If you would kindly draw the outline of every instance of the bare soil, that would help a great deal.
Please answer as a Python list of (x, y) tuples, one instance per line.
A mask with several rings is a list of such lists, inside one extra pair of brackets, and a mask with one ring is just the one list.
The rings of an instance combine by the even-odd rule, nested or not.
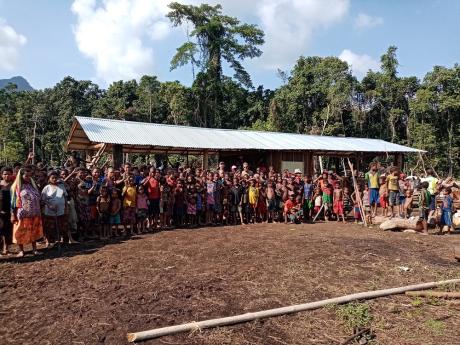
[[(294, 225), (274, 224), (177, 230), (139, 236), (124, 242), (98, 242), (67, 246), (61, 257), (53, 249), (36, 258), (28, 256), (20, 260), (11, 258), (0, 260), (0, 344), (127, 344), (126, 333), (177, 324), (308, 302), (357, 292), (460, 277), (460, 265), (453, 258), (453, 245), (460, 245), (460, 235), (426, 236), (403, 233), (385, 232), (349, 224), (328, 223)], [(145, 342), (151, 344), (338, 344), (352, 334), (332, 307), (318, 310), (262, 320), (234, 326), (171, 336)], [(373, 320), (371, 325), (375, 335), (374, 344), (410, 345), (427, 344), (460, 344), (460, 300), (419, 299), (401, 295), (367, 301)], [(405, 272), (401, 266), (410, 268)]]

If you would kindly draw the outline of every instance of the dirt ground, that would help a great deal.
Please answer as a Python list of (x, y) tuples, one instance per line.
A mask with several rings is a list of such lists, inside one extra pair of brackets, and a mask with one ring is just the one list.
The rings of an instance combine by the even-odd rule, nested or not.
[[(453, 245), (460, 245), (460, 235), (432, 236), (386, 232), (348, 224), (328, 224), (300, 225), (262, 224), (246, 226), (175, 230), (140, 236), (125, 242), (91, 243), (66, 247), (60, 258), (54, 249), (37, 258), (9, 259), (0, 260), (0, 344), (127, 344), (126, 333), (177, 324), (308, 302), (357, 292), (460, 277), (460, 264), (453, 259)], [(149, 345), (166, 344), (339, 344), (352, 334), (333, 307), (227, 327), (171, 336), (145, 342)], [(373, 319), (371, 325), (375, 335), (374, 344), (410, 345), (427, 344), (460, 344), (460, 300), (416, 298), (400, 295), (366, 302)]]

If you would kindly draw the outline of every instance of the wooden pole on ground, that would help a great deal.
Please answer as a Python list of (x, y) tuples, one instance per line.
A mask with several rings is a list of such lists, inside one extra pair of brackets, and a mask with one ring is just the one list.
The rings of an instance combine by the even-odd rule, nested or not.
[(460, 283), (460, 279), (449, 280), (419, 284), (400, 287), (380, 290), (357, 293), (329, 299), (308, 303), (295, 305), (256, 312), (252, 312), (240, 315), (183, 324), (127, 334), (127, 338), (129, 342), (136, 342), (184, 332), (229, 325), (251, 321), (266, 318), (295, 313), (303, 311), (318, 309), (325, 306), (333, 304), (343, 304), (358, 300), (372, 299), (391, 295), (402, 294), (408, 291), (424, 290), (434, 288), (443, 285), (455, 283)]

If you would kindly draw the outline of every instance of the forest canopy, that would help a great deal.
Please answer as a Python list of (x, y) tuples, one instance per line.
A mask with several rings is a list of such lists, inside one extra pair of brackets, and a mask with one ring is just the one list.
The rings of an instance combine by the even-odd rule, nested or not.
[[(1, 141), (0, 160), (3, 164), (22, 159), (32, 147), (34, 127), (36, 154), (40, 160), (57, 162), (66, 155), (63, 149), (74, 116), (86, 116), (148, 122), (220, 128), (242, 128), (310, 134), (377, 138), (426, 150), (425, 162), (440, 174), (460, 175), (460, 67), (457, 63), (453, 67), (435, 66), (420, 80), (414, 76), (400, 76), (398, 70), (397, 47), (391, 45), (381, 57), (380, 71), (369, 71), (360, 82), (355, 78), (349, 65), (336, 57), (300, 56), (290, 72), (281, 73), (281, 86), (274, 90), (266, 89), (261, 85), (254, 87), (250, 76), (244, 67), (244, 60), (256, 58), (262, 54), (264, 34), (257, 26), (243, 23), (237, 19), (223, 14), (220, 6), (201, 5), (195, 6), (172, 3), (168, 17), (173, 25), (181, 25), (185, 20), (194, 28), (172, 58), (171, 68), (182, 68), (188, 64), (192, 66), (194, 81), (189, 87), (177, 81), (161, 81), (155, 76), (145, 75), (138, 80), (116, 81), (104, 89), (90, 81), (66, 77), (52, 88), (18, 92), (12, 84), (0, 90), (0, 137)], [(229, 77), (223, 74), (223, 65), (229, 66), (235, 75)]]

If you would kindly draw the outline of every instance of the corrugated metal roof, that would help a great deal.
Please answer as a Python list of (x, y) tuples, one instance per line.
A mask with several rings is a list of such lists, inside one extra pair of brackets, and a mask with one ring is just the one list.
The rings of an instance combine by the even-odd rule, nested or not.
[(75, 117), (89, 140), (93, 143), (119, 144), (141, 146), (167, 147), (186, 149), (231, 150), (302, 150), (340, 152), (368, 152), (397, 153), (424, 152), (419, 150), (377, 139), (305, 135), (300, 134), (256, 131), (202, 128), (126, 121), (85, 117)]

